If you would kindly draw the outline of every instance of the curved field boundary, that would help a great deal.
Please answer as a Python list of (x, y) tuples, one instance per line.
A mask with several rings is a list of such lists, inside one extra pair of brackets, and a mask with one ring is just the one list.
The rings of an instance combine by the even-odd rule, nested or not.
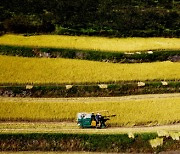
[(54, 48), (28, 47), (14, 46), (0, 45), (0, 54), (4, 55), (17, 56), (30, 57), (34, 57), (57, 58), (61, 58), (80, 59), (98, 61), (106, 62), (121, 63), (139, 63), (146, 62), (163, 61), (170, 60), (174, 62), (179, 61), (180, 61), (180, 50), (162, 50), (142, 51), (128, 53), (126, 52), (112, 52), (104, 51), (88, 50), (68, 49), (58, 48)]
[(162, 82), (155, 81), (137, 82), (133, 81), (134, 82), (115, 83), (101, 84), (97, 84), (75, 85), (39, 85), (41, 84), (36, 85), (16, 84), (1, 84), (0, 87), (0, 96), (7, 97), (47, 97), (45, 98), (52, 97), (102, 97), (123, 96), (128, 95), (149, 94), (153, 94), (158, 93), (156, 94), (169, 93), (175, 93), (180, 92), (180, 82), (178, 81), (160, 81)]
[(40, 47), (49, 47), (78, 49), (85, 50), (93, 50), (108, 51), (112, 52), (116, 51), (120, 52), (124, 51), (125, 52), (133, 52), (147, 50), (151, 50), (166, 49), (175, 50), (180, 49), (180, 39), (178, 38), (116, 38), (94, 37), (72, 36), (50, 35), (39, 35), (35, 36), (25, 37), (21, 35), (12, 35), (8, 34), (10, 35), (4, 35), (0, 37), (0, 44), (3, 45), (27, 46)]

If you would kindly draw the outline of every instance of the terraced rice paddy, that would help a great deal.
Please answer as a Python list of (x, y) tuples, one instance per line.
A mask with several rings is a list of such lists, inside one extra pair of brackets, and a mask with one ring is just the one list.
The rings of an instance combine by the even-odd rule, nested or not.
[(70, 36), (48, 35), (41, 35), (35, 36), (25, 37), (21, 35), (5, 35), (0, 37), (0, 45), (13, 45), (24, 46), (45, 47), (67, 48), (90, 50), (110, 51), (113, 52), (113, 51), (126, 52), (141, 51), (148, 50), (165, 49), (169, 49), (171, 50), (176, 49), (180, 49), (180, 39), (178, 38), (114, 38), (96, 37), (74, 36)]
[[(97, 62), (91, 61), (70, 59), (56, 58), (31, 58), (7, 56), (0, 56), (0, 83), (27, 84), (54, 84), (99, 83), (125, 81), (137, 81), (156, 80), (160, 81), (165, 80), (180, 80), (180, 63), (175, 63), (168, 61), (162, 62), (126, 64)], [(116, 114), (117, 116), (113, 118), (109, 122), (112, 126), (159, 125), (178, 123), (180, 115), (180, 97), (175, 97), (173, 98), (148, 98), (127, 100), (107, 101), (77, 101), (79, 100), (65, 102), (51, 101), (45, 99), (41, 101), (35, 101), (19, 99), (13, 102), (9, 100), (5, 101), (0, 100), (0, 119), (5, 120), (24, 121), (22, 120), (39, 121), (60, 121), (75, 122), (75, 117), (78, 112), (89, 112), (103, 110), (108, 110), (110, 114)], [(133, 52), (146, 50), (163, 49), (167, 49), (171, 50), (176, 49), (180, 49), (180, 39), (174, 38), (125, 38), (121, 39), (115, 38), (89, 37), (63, 36), (54, 36), (45, 35), (25, 37), (21, 35), (5, 35), (0, 37), (0, 45), (11, 45), (41, 47), (71, 48), (75, 49), (92, 50), (128, 52)]]
[[(179, 142), (175, 144), (170, 139), (171, 136), (173, 140), (179, 140), (180, 120), (180, 94), (163, 94), (161, 95), (150, 95), (103, 98), (57, 98), (22, 98), (18, 97), (14, 98), (0, 97), (0, 133), (7, 133), (8, 135), (12, 133), (25, 133), (23, 136), (28, 133), (64, 133), (65, 137), (68, 133), (81, 134), (114, 134), (129, 133), (125, 138), (116, 138), (120, 141), (125, 142), (132, 145), (137, 144), (138, 151), (141, 143), (149, 145), (149, 141), (145, 143), (134, 137), (133, 133), (154, 132), (169, 134), (168, 139), (164, 141), (162, 137), (154, 139), (152, 135), (150, 143), (152, 147), (160, 146), (159, 141), (166, 146), (172, 144), (177, 149)], [(5, 56), (0, 56), (0, 84), (37, 84), (66, 84), (66, 87), (73, 87), (67, 84), (107, 83), (105, 82), (131, 81), (140, 81), (155, 80), (159, 81), (176, 80), (180, 81), (180, 63), (174, 63), (169, 61), (149, 63), (141, 63), (127, 64), (98, 62), (82, 60), (56, 58), (32, 58)], [(177, 50), (175, 54), (180, 50), (180, 38), (113, 38), (95, 37), (73, 36), (42, 35), (36, 36), (9, 35), (0, 36), (0, 45), (21, 46), (29, 46), (33, 48), (44, 47), (67, 49), (75, 49), (88, 50), (116, 52), (138, 52), (135, 54), (142, 54), (138, 51), (149, 51), (146, 55), (154, 53), (149, 50), (165, 50), (172, 53), (171, 50)], [(76, 116), (78, 112), (95, 112), (107, 110), (101, 115), (108, 115), (115, 114), (116, 116), (111, 118), (107, 123), (109, 127), (106, 129), (79, 129), (76, 123)], [(12, 138), (8, 141), (2, 142), (1, 147), (9, 150), (12, 143), (12, 149), (19, 150), (20, 146), (16, 148), (17, 140), (22, 146), (23, 138), (16, 140)], [(43, 151), (50, 145), (53, 145), (50, 150), (54, 150), (60, 142), (53, 140), (51, 144), (47, 144), (46, 140), (41, 140), (40, 147), (44, 146)], [(68, 138), (60, 147), (69, 143), (70, 151), (72, 150), (72, 143), (77, 146), (75, 138)], [(28, 146), (35, 150), (37, 146), (37, 140), (32, 140), (28, 138), (29, 142)], [(123, 149), (127, 148), (122, 144), (116, 145), (116, 140), (113, 140), (113, 150), (116, 146)], [(142, 126), (156, 126), (165, 125), (157, 128), (151, 127), (142, 128)], [(3, 53), (9, 55), (10, 49), (6, 48), (7, 52)], [(91, 142), (85, 141), (88, 148)], [(165, 82), (164, 88), (169, 92)], [(97, 140), (92, 142), (96, 143), (104, 140)], [(19, 96), (17, 95), (1, 95), (4, 96)], [(12, 89), (8, 91), (4, 90), (3, 93), (10, 92)], [(167, 57), (166, 60), (172, 57), (165, 55)], [(130, 143), (129, 138), (133, 138)], [(139, 128), (132, 127), (137, 125)], [(146, 133), (144, 138), (148, 137)], [(142, 81), (138, 83), (144, 84)], [(128, 92), (127, 88), (123, 88)], [(125, 128), (117, 128), (122, 126)], [(26, 86), (31, 88), (31, 85)], [(16, 87), (17, 92), (19, 87)], [(51, 137), (47, 140), (50, 141)]]
[(21, 120), (40, 121), (75, 121), (76, 114), (79, 112), (90, 112), (97, 111), (108, 110), (109, 113), (104, 113), (105, 115), (110, 114), (116, 114), (116, 117), (111, 118), (109, 124), (116, 126), (123, 126), (146, 125), (159, 125), (170, 124), (179, 122), (180, 112), (179, 114), (180, 106), (180, 97), (175, 97), (173, 98), (158, 98), (130, 100), (113, 101), (87, 102), (89, 101), (81, 102), (76, 101), (74, 102), (58, 102), (52, 101), (52, 102), (44, 100), (45, 101), (37, 101), (39, 102), (29, 100), (28, 102), (22, 100), (14, 101), (9, 100), (3, 101), (1, 98), (0, 119), (3, 120), (12, 120), (17, 121)]
[(141, 80), (139, 81), (148, 80), (176, 80), (180, 79), (180, 63), (164, 62), (147, 63), (135, 64), (119, 64), (95, 62), (82, 60), (74, 60), (58, 58), (59, 59), (31, 58), (16, 57), (6, 56), (0, 56), (0, 71), (1, 69), (0, 78), (0, 83), (60, 83), (83, 83), (108, 82), (124, 81)]

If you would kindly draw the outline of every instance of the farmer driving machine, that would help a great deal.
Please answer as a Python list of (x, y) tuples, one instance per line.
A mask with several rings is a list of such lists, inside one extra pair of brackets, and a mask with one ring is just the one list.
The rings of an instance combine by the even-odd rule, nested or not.
[(117, 115), (112, 115), (104, 116), (99, 113), (102, 112), (107, 112), (105, 111), (98, 111), (100, 112), (84, 113), (78, 113), (77, 116), (77, 121), (78, 125), (82, 128), (106, 128), (106, 124), (105, 124), (107, 120), (111, 120), (108, 118), (113, 117)]

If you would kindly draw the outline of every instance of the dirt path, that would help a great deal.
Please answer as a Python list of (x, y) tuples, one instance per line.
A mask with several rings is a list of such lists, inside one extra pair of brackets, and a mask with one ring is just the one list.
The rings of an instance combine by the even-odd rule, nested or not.
[(180, 97), (180, 93), (174, 93), (170, 94), (156, 94), (138, 95), (127, 96), (115, 97), (86, 97), (68, 98), (27, 98), (15, 97), (17, 98), (9, 97), (0, 97), (0, 102), (16, 102), (20, 101), (25, 102), (117, 102), (123, 100), (134, 100), (145, 99), (162, 98), (171, 98)]
[(59, 122), (1, 122), (0, 125), (0, 133), (82, 133), (105, 134), (116, 134), (127, 133), (131, 132), (134, 133), (139, 132), (137, 133), (146, 132), (168, 131), (173, 131), (180, 132), (180, 124), (168, 125), (161, 126), (147, 127), (140, 126), (136, 127), (118, 127), (102, 129), (81, 129), (75, 124), (77, 123)]

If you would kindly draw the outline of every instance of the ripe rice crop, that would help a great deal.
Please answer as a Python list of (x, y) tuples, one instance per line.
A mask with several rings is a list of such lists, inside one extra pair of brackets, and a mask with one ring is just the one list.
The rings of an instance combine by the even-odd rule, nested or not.
[(109, 114), (116, 114), (116, 117), (110, 118), (109, 124), (117, 126), (122, 126), (127, 125), (125, 126), (140, 125), (159, 125), (166, 124), (175, 123), (180, 121), (180, 97), (175, 97), (173, 98), (159, 98), (149, 99), (123, 100), (115, 102), (77, 102), (55, 102), (55, 99), (52, 103), (45, 100), (42, 102), (35, 102), (34, 98), (33, 101), (29, 100), (28, 102), (23, 102), (23, 100), (18, 100), (17, 102), (5, 101), (1, 100), (0, 105), (0, 119), (7, 120), (29, 120), (56, 121), (74, 121), (75, 123), (76, 117), (77, 112), (93, 112), (105, 110), (109, 110)]
[(172, 50), (176, 49), (180, 49), (180, 39), (178, 38), (115, 38), (95, 37), (75, 36), (71, 36), (49, 35), (42, 35), (25, 37), (21, 35), (5, 35), (0, 37), (0, 44), (3, 45), (12, 45), (25, 46), (46, 47), (67, 48), (90, 50), (111, 51), (117, 51), (121, 52), (121, 51), (125, 52), (132, 51), (130, 52), (137, 51), (151, 50), (160, 49), (168, 49)]
[(4, 56), (0, 56), (0, 83), (30, 83), (28, 84), (35, 83), (60, 83), (58, 84), (65, 83), (69, 84), (76, 83), (92, 83), (124, 81), (124, 80), (128, 81), (137, 80), (143, 81), (144, 80), (176, 80), (180, 79), (180, 63), (164, 62), (147, 63), (133, 64), (119, 64), (96, 62), (92, 61), (80, 60), (65, 59), (61, 58), (56, 59), (38, 58), (28, 58), (18, 57)]

